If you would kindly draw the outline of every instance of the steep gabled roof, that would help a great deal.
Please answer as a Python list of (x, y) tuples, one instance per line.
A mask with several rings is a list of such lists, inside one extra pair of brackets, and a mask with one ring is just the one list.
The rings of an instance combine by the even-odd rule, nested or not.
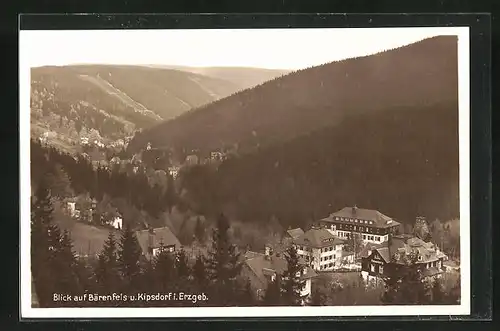
[(287, 233), (290, 237), (294, 238), (294, 239), (299, 237), (304, 234), (304, 231), (300, 228), (294, 228), (296, 229), (291, 229), (287, 231)]
[[(152, 248), (159, 248), (163, 244), (164, 246), (175, 245), (176, 249), (181, 246), (180, 242), (176, 236), (172, 232), (169, 227), (158, 228), (152, 229), (153, 233), (152, 239)], [(142, 230), (136, 232), (137, 238), (143, 252), (148, 253), (149, 249), (150, 241), (149, 243), (150, 230)]]
[(344, 243), (343, 240), (335, 236), (329, 231), (323, 228), (311, 228), (303, 234), (292, 241), (298, 245), (302, 245), (317, 248), (325, 247), (334, 245), (338, 245)]

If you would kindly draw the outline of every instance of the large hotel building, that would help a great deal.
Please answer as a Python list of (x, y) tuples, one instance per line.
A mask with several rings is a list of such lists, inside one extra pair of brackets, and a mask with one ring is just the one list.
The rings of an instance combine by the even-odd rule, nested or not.
[(364, 242), (379, 243), (386, 242), (389, 238), (389, 234), (398, 234), (400, 223), (385, 215), (376, 210), (362, 209), (355, 206), (353, 207), (346, 207), (332, 214), (328, 217), (320, 220), (319, 224), (333, 232), (334, 235), (340, 238), (348, 238), (351, 233), (358, 233), (362, 238)]

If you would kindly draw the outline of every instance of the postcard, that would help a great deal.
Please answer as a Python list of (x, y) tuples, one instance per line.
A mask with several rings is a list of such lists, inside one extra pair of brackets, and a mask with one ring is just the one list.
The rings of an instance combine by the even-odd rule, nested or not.
[(469, 98), (469, 27), (393, 27), (389, 28), (223, 29), (20, 30), (21, 262), (21, 314), (25, 318), (162, 317), (365, 316), (466, 315), (470, 313)]

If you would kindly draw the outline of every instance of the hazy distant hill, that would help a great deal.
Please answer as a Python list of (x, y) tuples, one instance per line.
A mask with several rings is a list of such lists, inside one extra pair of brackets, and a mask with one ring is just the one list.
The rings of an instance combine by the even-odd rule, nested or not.
[(292, 70), (276, 69), (255, 68), (249, 67), (200, 67), (178, 66), (158, 65), (160, 66), (149, 66), (151, 67), (171, 69), (179, 70), (193, 73), (228, 81), (240, 87), (241, 90), (254, 87), (265, 82), (287, 74)]
[(134, 130), (148, 127), (162, 120), (170, 119), (190, 110), (232, 94), (240, 89), (237, 85), (224, 80), (182, 71), (165, 69), (154, 69), (140, 66), (86, 65), (33, 68), (31, 72), (31, 108), (33, 129), (39, 134), (49, 131), (56, 132), (63, 138), (76, 139), (81, 128), (97, 130), (102, 137), (115, 138), (133, 134)]
[(149, 141), (158, 146), (167, 146), (190, 150), (197, 149), (206, 152), (228, 145), (238, 144), (240, 152), (253, 150), (258, 146), (263, 147), (270, 144), (284, 142), (306, 133), (340, 123), (345, 116), (360, 113), (368, 113), (396, 107), (417, 106), (425, 106), (437, 103), (455, 102), (457, 98), (457, 38), (453, 36), (442, 36), (428, 39), (400, 48), (369, 56), (335, 62), (294, 72), (210, 104), (144, 131), (133, 140), (131, 146), (132, 150), (141, 148)]

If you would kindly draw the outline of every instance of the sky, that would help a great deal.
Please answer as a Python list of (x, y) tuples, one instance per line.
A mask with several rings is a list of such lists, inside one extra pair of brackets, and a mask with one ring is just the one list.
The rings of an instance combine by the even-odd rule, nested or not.
[(183, 30), (92, 30), (20, 31), (20, 53), (30, 67), (51, 65), (92, 64), (165, 65), (173, 65), (198, 67), (223, 66), (254, 67), (277, 69), (299, 69), (347, 58), (373, 54), (384, 50), (402, 46), (427, 38), (439, 35), (457, 35), (457, 28), (391, 28), (279, 29), (201, 30), (197, 29)]

